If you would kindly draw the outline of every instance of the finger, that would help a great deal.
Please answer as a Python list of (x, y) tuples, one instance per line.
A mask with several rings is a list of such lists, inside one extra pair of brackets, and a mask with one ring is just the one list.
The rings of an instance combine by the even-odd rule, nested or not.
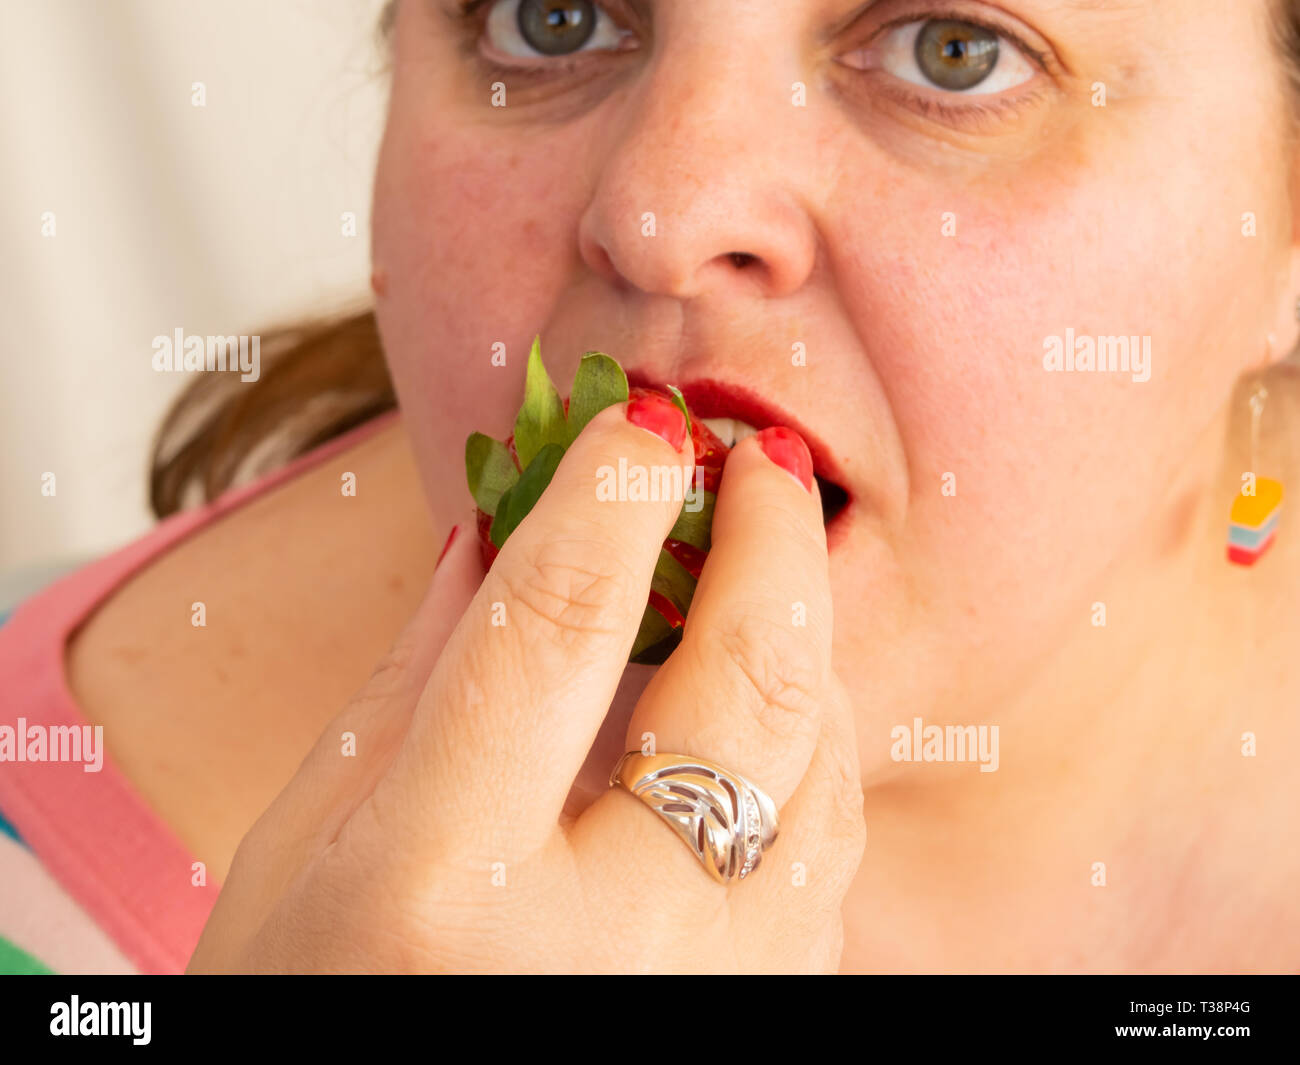
[(739, 904), (757, 914), (782, 912), (792, 934), (811, 937), (840, 909), (862, 861), (866, 837), (858, 742), (851, 700), (838, 679), (828, 685), (818, 740), (808, 770), (792, 798), (781, 810), (781, 830), (778, 839), (764, 855), (760, 871), (746, 883), (749, 889), (739, 895)]
[[(806, 775), (780, 814), (780, 833), (757, 867), (735, 890), (724, 891), (702, 870), (695, 854), (654, 812), (622, 788), (612, 788), (578, 817), (568, 834), (568, 842), (586, 883), (610, 883), (610, 869), (624, 871), (623, 877), (614, 877), (619, 905), (645, 915), (663, 914), (662, 898), (669, 894), (698, 920), (733, 921), (737, 929), (768, 928), (771, 934), (760, 943), (738, 942), (737, 949), (751, 968), (763, 968), (762, 950), (790, 958), (805, 950), (814, 969), (832, 968), (841, 944), (836, 918), (861, 861), (866, 839), (857, 740), (851, 703), (841, 683), (833, 676), (826, 686), (820, 732)], [(772, 913), (782, 914), (779, 926), (772, 927)], [(664, 937), (673, 934), (671, 924), (662, 930)]]
[[(779, 807), (793, 794), (808, 767), (818, 736), (822, 690), (831, 673), (832, 606), (822, 514), (807, 447), (795, 433), (770, 429), (740, 443), (728, 457), (713, 519), (712, 544), (687, 619), (682, 644), (652, 680), (634, 712), (629, 729), (629, 749), (642, 748), (642, 734), (652, 733), (658, 753), (682, 753), (714, 761), (763, 789)], [(805, 480), (791, 475), (767, 451), (807, 472)]]
[[(591, 421), (563, 457), (546, 492), (506, 542), (437, 665), (416, 710), (412, 728), (387, 777), (376, 790), (376, 802), (389, 797), (387, 816), (405, 821), (420, 836), (438, 835), (438, 846), (457, 843), (498, 854), (533, 846), (553, 834), (566, 797), (615, 693), (647, 604), (653, 570), (662, 542), (678, 516), (693, 465), (693, 451), (683, 416), (669, 401), (654, 397), (608, 408)], [(639, 474), (658, 491), (609, 491), (611, 472), (623, 469), (629, 486)]]
[(369, 680), (324, 730), (287, 785), (249, 831), (236, 854), (235, 863), (256, 862), (257, 877), (230, 877), (217, 905), (239, 915), (249, 933), (258, 926), (271, 905), (305, 863), (331, 841), (359, 803), (372, 789), (401, 742), (418, 696), (451, 632), (484, 575), (471, 521), (454, 527), (421, 603)]

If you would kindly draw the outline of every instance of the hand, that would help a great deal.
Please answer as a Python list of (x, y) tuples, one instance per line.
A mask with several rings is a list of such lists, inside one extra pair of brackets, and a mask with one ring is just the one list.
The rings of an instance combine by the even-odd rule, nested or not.
[[(680, 646), (654, 676), (632, 714), (627, 749), (640, 749), (649, 732), (658, 751), (712, 760), (763, 789), (780, 810), (780, 836), (749, 878), (718, 885), (668, 824), (622, 787), (611, 788), (575, 818), (562, 815), (565, 799), (614, 695), (643, 611), (657, 554), (681, 503), (598, 501), (595, 471), (603, 465), (692, 466), (689, 434), (680, 449), (628, 420), (622, 403), (597, 415), (566, 454), (549, 488), (483, 578), (472, 533), (456, 536), (419, 610), (370, 681), (332, 722), (286, 788), (246, 836), (189, 966), (189, 971), (835, 972), (842, 947), (840, 908), (866, 840), (850, 701), (831, 668), (832, 611), (824, 530), (815, 482), (810, 490), (767, 457), (757, 438), (746, 439), (730, 453), (714, 516), (713, 542)], [(342, 733), (356, 734), (356, 756), (341, 756)]]

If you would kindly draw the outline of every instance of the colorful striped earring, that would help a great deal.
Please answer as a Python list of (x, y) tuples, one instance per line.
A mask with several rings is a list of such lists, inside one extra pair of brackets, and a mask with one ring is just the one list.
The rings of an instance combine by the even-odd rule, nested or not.
[(1227, 557), (1230, 562), (1246, 566), (1253, 565), (1270, 547), (1276, 536), (1283, 498), (1283, 486), (1280, 481), (1257, 476), (1260, 423), (1268, 393), (1261, 383), (1249, 400), (1251, 415), (1250, 471), (1243, 474), (1241, 488), (1232, 505), (1228, 536)]

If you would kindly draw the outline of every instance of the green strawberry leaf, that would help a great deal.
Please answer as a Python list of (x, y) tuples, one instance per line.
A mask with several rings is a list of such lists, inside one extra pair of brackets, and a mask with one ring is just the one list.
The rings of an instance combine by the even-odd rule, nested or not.
[(500, 442), (476, 431), (467, 438), (465, 453), (468, 487), (479, 509), (488, 515), (495, 515), (500, 499), (520, 478), (507, 447)]
[(700, 490), (702, 505), (698, 511), (687, 511), (685, 503), (672, 529), (667, 538), (684, 542), (704, 552), (709, 552), (711, 545), (710, 535), (716, 497), (714, 493)]
[(686, 422), (687, 435), (691, 435), (692, 431), (691, 416), (683, 396), (679, 389), (673, 385), (668, 385), (667, 389), (671, 395), (674, 403), (682, 413)]
[(652, 578), (651, 589), (664, 595), (678, 610), (684, 619), (687, 615), (697, 583), (689, 571), (665, 550), (661, 549)]
[(605, 408), (628, 400), (629, 388), (626, 375), (617, 361), (604, 353), (592, 351), (584, 355), (576, 372), (569, 400), (568, 413), (568, 442), (572, 442), (595, 415)]
[(491, 542), (498, 548), (503, 547), (508, 537), (529, 513), (548, 486), (564, 454), (564, 447), (555, 443), (546, 443), (525, 469), (515, 485), (505, 491), (500, 498), (489, 535)]
[(647, 606), (628, 661), (643, 664), (661, 664), (680, 640), (680, 629), (674, 629), (652, 606)]
[(540, 337), (536, 335), (530, 352), (526, 374), (524, 401), (515, 422), (514, 443), (521, 468), (526, 470), (540, 451), (548, 444), (555, 444), (563, 448), (568, 444), (567, 428), (563, 403), (542, 361), (540, 353)]
[[(661, 664), (681, 640), (681, 630), (670, 625), (653, 606), (647, 605), (628, 660), (643, 664)], [(688, 614), (696, 585), (696, 579), (665, 550), (661, 549), (652, 578), (652, 590), (666, 597), (684, 618)]]

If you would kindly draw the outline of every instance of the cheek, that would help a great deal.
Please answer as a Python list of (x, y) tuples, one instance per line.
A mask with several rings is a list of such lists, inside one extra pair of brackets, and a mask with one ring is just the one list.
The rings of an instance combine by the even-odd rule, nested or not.
[[(543, 151), (518, 135), (496, 135), (480, 126), (405, 124), (399, 107), (391, 119), (377, 170), (373, 217), (373, 263), (388, 281), (376, 309), (389, 364), (403, 409), (412, 414), (420, 461), (427, 466), (449, 450), (459, 452), (467, 433), (476, 429), (505, 435), (517, 409), (521, 366), (532, 336), (548, 318), (573, 267), (581, 205), (566, 177), (564, 151)], [(493, 355), (504, 351), (505, 366), (494, 364)]]
[[(1239, 213), (1223, 205), (1259, 201), (1261, 189), (1227, 187), (1215, 177), (1227, 170), (1240, 183), (1240, 168), (1224, 168), (1187, 154), (1189, 131), (1173, 129), (1160, 139), (1129, 131), (1134, 140), (1122, 147), (1113, 130), (1067, 145), (990, 183), (903, 181), (879, 190), (870, 215), (840, 209), (859, 229), (841, 229), (842, 246), (851, 248), (860, 297), (851, 308), (906, 450), (910, 483), (906, 567), (937, 596), (960, 602), (965, 619), (983, 615), (995, 626), (1036, 626), (1094, 594), (1109, 562), (1149, 532), (1193, 447), (1221, 409), (1263, 316), (1269, 266), (1241, 234)], [(1135, 382), (1133, 372), (1049, 372), (1043, 364), (1048, 338), (1067, 340), (1067, 329), (1077, 337), (1150, 337), (1149, 381)], [(1227, 277), (1244, 298), (1234, 300), (1223, 289)], [(956, 496), (942, 492), (948, 473), (955, 477)]]

